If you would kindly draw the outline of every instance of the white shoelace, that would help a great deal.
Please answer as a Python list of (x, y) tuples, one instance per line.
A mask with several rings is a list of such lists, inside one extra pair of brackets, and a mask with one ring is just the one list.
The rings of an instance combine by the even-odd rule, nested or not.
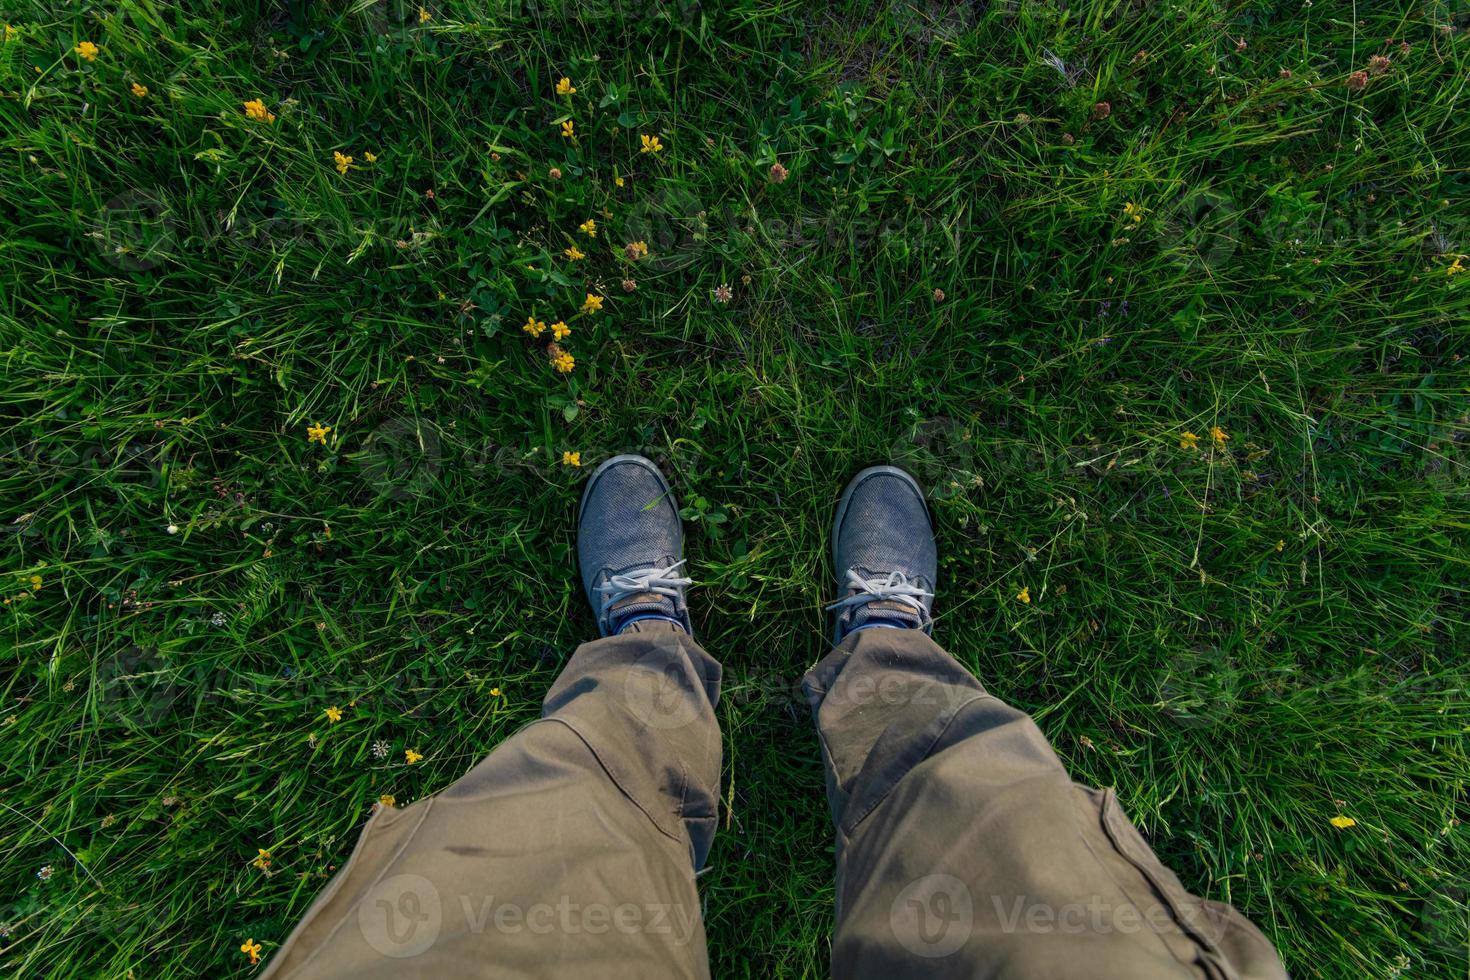
[(596, 587), (601, 596), (599, 617), (604, 619), (612, 606), (631, 596), (644, 593), (651, 593), (677, 600), (678, 588), (693, 585), (693, 579), (676, 574), (687, 559), (682, 559), (666, 568), (646, 568), (627, 573), (610, 576), (607, 582)]
[(925, 598), (933, 598), (934, 593), (911, 583), (902, 572), (894, 571), (882, 578), (865, 578), (850, 568), (847, 572), (847, 587), (858, 591), (826, 607), (827, 612), (838, 612), (859, 607), (875, 601), (885, 600), (897, 602), (911, 608), (918, 614), (921, 626), (925, 626), (932, 620), (921, 600)]

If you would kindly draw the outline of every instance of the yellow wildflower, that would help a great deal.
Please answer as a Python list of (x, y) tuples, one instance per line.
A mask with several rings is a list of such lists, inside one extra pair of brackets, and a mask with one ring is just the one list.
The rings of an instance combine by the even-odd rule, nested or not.
[(19, 34), (19, 30), (7, 23), (4, 28), (4, 40), (8, 42), (15, 39)]
[(640, 136), (641, 144), (640, 153), (657, 153), (662, 151), (663, 145), (657, 136), (652, 136), (645, 134)]
[(1279, 553), (1283, 551), (1285, 544), (1284, 539), (1279, 539), (1275, 546), (1275, 550)]
[(269, 850), (258, 848), (258, 853), (255, 859), (250, 863), (261, 870), (269, 870), (271, 854)]
[(336, 723), (341, 721), (342, 717), (342, 713), (339, 707), (335, 706), (330, 706), (325, 709), (324, 713), (330, 722)]
[(29, 581), (32, 591), (39, 591), (43, 584), (43, 578), (39, 575), (31, 575)]
[(100, 51), (97, 45), (90, 41), (83, 41), (76, 46), (74, 50), (81, 58), (89, 62), (95, 61)]
[(259, 961), (259, 956), (263, 947), (251, 938), (247, 938), (244, 943), (240, 946), (240, 951), (249, 956), (251, 965), (256, 965)]
[(379, 796), (378, 803), (384, 807), (393, 807), (396, 803), (396, 799), (394, 795), (386, 793)]
[(648, 255), (649, 251), (646, 242), (640, 240), (635, 242), (628, 243), (624, 248), (625, 256), (631, 261), (635, 261)]
[(135, 81), (130, 86), (131, 93), (138, 98), (145, 98), (149, 93), (149, 89), (145, 86)]
[(335, 167), (340, 175), (346, 175), (353, 162), (353, 157), (334, 150), (333, 155)]
[(567, 120), (561, 123), (561, 135), (565, 138), (574, 138), (574, 122), (571, 120)]
[(1124, 207), (1124, 217), (1135, 224), (1141, 223), (1145, 213), (1144, 209), (1140, 206), (1132, 202), (1127, 202)]
[(254, 99), (243, 103), (243, 107), (246, 114), (251, 119), (268, 123), (273, 123), (276, 118), (275, 114), (267, 110), (265, 104), (259, 99)]
[(418, 18), (420, 23), (426, 23), (432, 19), (432, 16), (425, 7), (420, 6), (418, 12)]
[(1452, 265), (1447, 268), (1447, 276), (1452, 277), (1464, 271), (1465, 271), (1461, 257), (1456, 257)]
[(1226, 442), (1231, 438), (1221, 426), (1215, 425), (1210, 428), (1209, 432), (1212, 439), (1217, 446), (1223, 447)]
[(414, 749), (406, 749), (405, 752), (406, 763), (410, 765), (414, 764), (421, 760), (424, 756), (419, 752)]
[(1023, 586), (1016, 595), (1017, 600), (1024, 604), (1031, 604), (1031, 598), (1029, 590), (1029, 586)]
[(331, 427), (317, 424), (307, 426), (308, 443), (317, 443), (325, 445), (327, 436), (331, 431)]
[(557, 95), (566, 95), (575, 94), (577, 90), (569, 77), (562, 77), (557, 84), (555, 90)]
[[(499, 697), (502, 693), (501, 688), (497, 687), (493, 687), (490, 691), (491, 696), (495, 697)], [(580, 465), (579, 461), (578, 463), (574, 465)]]
[(567, 259), (574, 261), (585, 259), (586, 255), (574, 245), (565, 249), (563, 253)]
[(604, 298), (598, 295), (588, 293), (580, 311), (590, 315), (600, 311), (604, 302)]
[[(562, 455), (562, 461), (563, 465), (575, 467), (580, 467), (581, 463), (580, 456), (580, 452), (564, 451)], [(498, 687), (491, 690), (491, 696), (499, 696), (500, 690)]]
[(533, 338), (538, 338), (547, 327), (546, 323), (536, 320), (533, 316), (529, 316), (527, 322), (520, 328), (526, 333)]
[(571, 334), (571, 328), (563, 321), (558, 321), (550, 325), (550, 329), (553, 341), (560, 341)]
[(566, 374), (570, 373), (575, 367), (575, 359), (569, 352), (562, 350), (558, 350), (552, 358), (551, 364), (559, 373)]
[(578, 226), (578, 230), (591, 238), (597, 237), (597, 226), (595, 220), (590, 218)]
[(621, 176), (615, 176), (615, 185), (620, 188), (625, 187), (625, 179)]
[(1182, 450), (1194, 450), (1198, 448), (1199, 435), (1186, 430), (1181, 436), (1179, 445)]
[(1335, 827), (1339, 829), (1347, 829), (1356, 826), (1356, 820), (1350, 817), (1339, 815), (1331, 818), (1330, 823)]
[(364, 151), (364, 159), (369, 163), (375, 163), (378, 159), (378, 155), (370, 151)]

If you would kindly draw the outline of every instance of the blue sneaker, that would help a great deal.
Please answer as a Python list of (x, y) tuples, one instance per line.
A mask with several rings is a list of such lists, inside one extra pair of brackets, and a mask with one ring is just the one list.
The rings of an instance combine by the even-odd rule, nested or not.
[(615, 635), (634, 620), (665, 619), (693, 635), (684, 591), (693, 581), (683, 575), (683, 534), (677, 503), (667, 482), (653, 462), (638, 455), (619, 455), (605, 461), (590, 475), (580, 503), (577, 537), (578, 559), (584, 587), (603, 636)]
[(909, 474), (893, 466), (873, 466), (858, 473), (847, 486), (838, 505), (832, 532), (833, 563), (843, 597), (827, 608), (835, 614), (834, 645), (856, 630), (874, 627), (932, 629), (932, 609), (937, 572), (936, 548), (931, 520), (920, 486)]

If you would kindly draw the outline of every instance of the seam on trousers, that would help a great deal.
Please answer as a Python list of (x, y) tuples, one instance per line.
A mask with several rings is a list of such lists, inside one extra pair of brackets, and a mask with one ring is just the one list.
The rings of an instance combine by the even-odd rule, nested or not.
[(1217, 975), (1233, 980), (1237, 975), (1223, 955), (1217, 944), (1200, 931), (1182, 910), (1180, 896), (1160, 878), (1154, 865), (1158, 861), (1151, 851), (1146, 855), (1134, 853), (1132, 840), (1140, 835), (1137, 829), (1130, 824), (1117, 801), (1115, 789), (1109, 788), (1104, 791), (1100, 815), (1104, 832), (1124, 859), (1133, 865), (1160, 897), (1183, 934), (1195, 943), (1201, 963)]
[[(385, 859), (379, 872), (363, 889), (364, 896), (380, 883), (416, 835), (435, 803), (437, 793), (424, 799), (425, 805), (419, 819), (392, 854)], [(331, 942), (357, 908), (358, 903), (354, 902), (301, 963), (299, 969), (306, 969)], [(364, 828), (357, 845), (339, 875), (344, 884), (350, 876), (349, 872), (365, 846), (372, 828), (384, 811), (380, 811)], [(331, 891), (331, 898), (335, 896), (340, 887)], [(304, 919), (302, 927), (307, 923)]]
[(560, 717), (549, 717), (536, 720), (532, 725), (551, 722), (562, 724), (578, 738), (584, 745), (603, 769), (616, 788), (648, 819), (659, 832), (682, 845), (686, 844), (685, 836), (675, 830), (665, 826), (655, 814), (631, 793), (605, 758), (600, 754), (587, 736), (568, 720)]
[[(1078, 792), (1086, 796), (1089, 804), (1085, 811), (1090, 819), (1088, 828), (1081, 825), (1078, 814), (1082, 808), (1072, 804), (1069, 808), (1078, 837), (1104, 875), (1146, 919), (1146, 906), (1140, 902), (1134, 888), (1120, 878), (1114, 868), (1095, 845), (1096, 838), (1091, 830), (1099, 831), (1102, 838), (1109, 846), (1109, 854), (1140, 873), (1145, 885), (1158, 895), (1158, 890), (1147, 877), (1142, 874), (1135, 861), (1119, 847), (1106, 827), (1105, 809), (1107, 796), (1113, 793), (1112, 788), (1093, 790), (1067, 779), (1075, 799)], [(1185, 960), (1161, 931), (1149, 921), (1148, 929), (1139, 933), (1151, 935), (1178, 964), (1192, 971), (1199, 966), (1197, 953), (1194, 961)], [(1159, 894), (1171, 916), (1178, 920), (1166, 897)], [(1093, 792), (1103, 795), (1103, 801), (1093, 806)]]

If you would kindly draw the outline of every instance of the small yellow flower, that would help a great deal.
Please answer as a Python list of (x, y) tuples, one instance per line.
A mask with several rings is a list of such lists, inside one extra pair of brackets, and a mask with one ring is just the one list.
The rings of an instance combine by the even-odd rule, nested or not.
[(570, 373), (575, 367), (575, 358), (568, 352), (563, 350), (557, 352), (553, 357), (551, 362), (553, 366), (559, 373), (566, 374)]
[(325, 445), (327, 435), (332, 431), (331, 427), (317, 424), (307, 426), (308, 443), (317, 443)]
[(1330, 823), (1335, 827), (1339, 829), (1347, 829), (1356, 826), (1356, 820), (1350, 817), (1339, 815), (1331, 818)]
[(1447, 276), (1452, 277), (1466, 270), (1465, 269), (1461, 257), (1457, 257), (1452, 264), (1447, 270)]
[[(575, 467), (580, 467), (581, 463), (580, 452), (564, 451), (562, 457), (562, 461), (563, 465)], [(492, 696), (499, 696), (500, 690), (498, 687), (491, 690)]]
[(74, 50), (81, 58), (89, 62), (94, 62), (99, 54), (100, 50), (97, 45), (90, 41), (83, 41), (76, 46)]
[(418, 18), (420, 23), (426, 23), (432, 19), (432, 16), (428, 10), (424, 7), (420, 6), (418, 12)]
[(577, 90), (569, 77), (562, 77), (557, 83), (555, 90), (557, 95), (566, 95), (575, 94)]
[(649, 252), (646, 242), (640, 240), (635, 242), (628, 243), (624, 248), (625, 256), (631, 261), (636, 261), (647, 256)]
[(1181, 449), (1189, 451), (1197, 449), (1198, 447), (1199, 436), (1193, 432), (1185, 431), (1181, 436), (1179, 445)]
[(1124, 207), (1124, 217), (1135, 224), (1141, 223), (1145, 213), (1144, 209), (1140, 206), (1132, 202), (1127, 202)]
[(620, 188), (625, 187), (625, 179), (621, 176), (615, 176), (615, 185)]
[(246, 114), (251, 119), (268, 123), (273, 123), (276, 118), (275, 114), (268, 111), (262, 100), (254, 99), (243, 103), (243, 107)]
[(536, 320), (533, 316), (529, 316), (527, 322), (520, 328), (526, 333), (533, 338), (538, 338), (547, 327), (546, 323)]
[(396, 803), (396, 799), (394, 795), (386, 793), (379, 796), (378, 803), (384, 807), (393, 807)]
[[(491, 696), (498, 697), (502, 695), (501, 688), (497, 687), (493, 687), (490, 692)], [(576, 465), (580, 465), (579, 463)]]
[(375, 163), (378, 159), (378, 155), (370, 151), (364, 151), (364, 159), (369, 163)]
[(585, 259), (586, 255), (575, 246), (566, 248), (563, 253), (568, 260), (575, 261)]
[(565, 138), (569, 139), (574, 137), (574, 122), (571, 120), (567, 120), (561, 123), (561, 135)]
[(339, 707), (335, 706), (330, 706), (325, 709), (324, 713), (330, 722), (334, 723), (342, 721), (342, 713)]
[(258, 848), (258, 855), (252, 860), (251, 864), (261, 870), (269, 870), (271, 854), (269, 850)]
[(1031, 596), (1029, 590), (1029, 586), (1023, 586), (1016, 595), (1017, 600), (1024, 604), (1031, 604)]
[(1226, 433), (1224, 429), (1217, 425), (1209, 428), (1209, 433), (1216, 446), (1223, 447), (1225, 443), (1229, 441), (1231, 437)]
[(652, 136), (645, 134), (640, 136), (641, 144), (640, 153), (657, 153), (662, 151), (663, 145), (657, 136)]
[(6, 24), (4, 28), (4, 40), (7, 42), (14, 40), (19, 35), (19, 31), (10, 24)]
[(257, 943), (251, 938), (247, 938), (244, 943), (240, 946), (240, 951), (250, 957), (250, 962), (253, 966), (259, 962), (259, 955), (264, 947)]
[(591, 315), (601, 310), (604, 300), (602, 296), (588, 293), (580, 311)]
[(135, 81), (131, 83), (130, 90), (135, 97), (140, 99), (145, 98), (149, 93), (149, 89), (145, 86)]
[(563, 321), (558, 321), (550, 325), (550, 329), (553, 341), (559, 342), (571, 333), (571, 328)]
[(597, 237), (597, 225), (594, 219), (589, 219), (579, 225), (578, 230), (591, 238)]
[(1279, 539), (1275, 546), (1275, 550), (1279, 553), (1283, 551), (1285, 544), (1284, 539)]
[(39, 591), (43, 584), (43, 578), (39, 575), (31, 575), (29, 581), (32, 591)]
[(423, 754), (413, 749), (406, 749), (405, 752), (406, 763), (410, 765), (414, 764), (424, 758)]
[(343, 154), (339, 151), (333, 151), (333, 155), (335, 167), (340, 175), (346, 175), (354, 160), (352, 156)]

